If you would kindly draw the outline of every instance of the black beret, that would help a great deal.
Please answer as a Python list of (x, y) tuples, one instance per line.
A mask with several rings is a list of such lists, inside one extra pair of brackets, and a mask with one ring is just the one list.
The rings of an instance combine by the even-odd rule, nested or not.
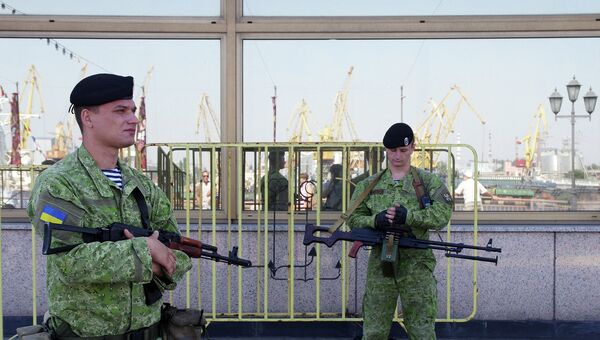
[(92, 106), (99, 105), (113, 101), (123, 99), (131, 99), (133, 96), (133, 77), (129, 76), (122, 76), (111, 74), (95, 74), (82, 79), (73, 89), (70, 95), (70, 102), (75, 106)]
[(410, 126), (404, 123), (394, 123), (387, 131), (383, 139), (383, 143), (386, 148), (390, 149), (394, 148), (407, 146), (413, 143), (414, 137), (413, 132)]

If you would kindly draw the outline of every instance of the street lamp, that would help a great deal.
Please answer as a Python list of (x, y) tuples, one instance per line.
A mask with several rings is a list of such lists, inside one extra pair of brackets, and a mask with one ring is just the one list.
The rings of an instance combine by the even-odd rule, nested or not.
[(582, 115), (575, 115), (575, 111), (574, 104), (578, 97), (581, 84), (575, 79), (575, 75), (572, 80), (566, 85), (569, 99), (572, 103), (571, 115), (558, 115), (561, 107), (563, 97), (557, 90), (556, 88), (549, 98), (551, 108), (555, 116), (555, 121), (559, 118), (571, 118), (571, 166), (572, 188), (576, 188), (575, 179), (575, 122), (576, 118), (589, 118), (591, 122), (591, 115), (594, 110), (596, 104), (597, 98), (596, 94), (591, 89), (585, 94), (584, 99), (585, 108), (588, 113), (588, 116)]

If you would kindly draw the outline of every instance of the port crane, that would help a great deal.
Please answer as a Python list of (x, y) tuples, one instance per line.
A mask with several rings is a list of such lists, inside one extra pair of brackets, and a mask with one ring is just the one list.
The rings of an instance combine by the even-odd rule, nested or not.
[[(416, 128), (416, 137), (418, 142), (424, 144), (435, 144), (446, 143), (449, 135), (455, 132), (454, 124), (459, 114), (465, 106), (474, 113), (481, 125), (485, 127), (486, 121), (474, 106), (473, 106), (468, 98), (458, 85), (453, 85), (438, 104), (432, 99), (428, 100), (431, 108), (422, 123)], [(437, 162), (430, 159), (431, 155), (424, 150), (417, 153), (413, 159), (413, 165), (421, 167), (429, 167)], [(449, 109), (450, 98), (457, 98), (456, 103)]]
[(68, 140), (67, 142), (68, 137), (68, 133), (66, 132), (65, 125), (62, 121), (59, 121), (55, 127), (54, 137), (52, 143), (51, 150), (46, 151), (45, 157), (51, 159), (60, 159), (64, 158), (68, 151)]
[[(31, 65), (28, 72), (28, 76), (22, 93), (27, 93), (26, 105), (24, 113), (20, 114), (22, 125), (21, 141), (19, 147), (21, 150), (26, 149), (28, 140), (31, 134), (30, 118), (38, 118), (41, 116), (33, 113), (33, 107), (34, 97), (37, 95), (39, 102), (39, 109), (40, 113), (44, 113), (44, 105), (41, 93), (39, 87), (38, 74), (34, 65)], [(21, 95), (19, 98), (23, 98)]]
[(534, 163), (534, 159), (538, 150), (538, 145), (539, 141), (543, 139), (545, 135), (548, 131), (548, 127), (545, 112), (542, 104), (540, 104), (534, 114), (532, 124), (529, 129), (529, 133), (522, 138), (522, 144), (524, 144), (525, 152), (524, 158), (525, 162), (525, 168), (528, 174), (531, 174), (532, 168)]
[[(358, 135), (348, 111), (347, 100), (354, 67), (352, 65), (347, 73), (347, 77), (345, 81), (342, 89), (337, 92), (334, 104), (334, 112), (331, 124), (325, 126), (323, 130), (319, 133), (321, 142), (345, 141), (343, 140), (352, 141), (358, 141)], [(349, 136), (347, 138), (344, 133), (344, 125), (347, 128)]]
[(199, 112), (196, 127), (196, 134), (199, 135), (202, 126), (204, 134), (205, 141), (209, 143), (213, 142), (213, 140), (220, 141), (220, 134), (219, 125), (209, 100), (209, 96), (205, 93), (203, 93), (199, 105)]
[(138, 125), (136, 131), (135, 145), (136, 157), (136, 163), (142, 170), (146, 170), (147, 166), (146, 143), (146, 129), (147, 125), (146, 110), (146, 100), (149, 83), (151, 79), (154, 70), (154, 66), (151, 66), (147, 73), (145, 78), (144, 83), (141, 88), (142, 92), (140, 99), (138, 114)]
[(305, 99), (302, 99), (301, 101), (295, 109), (291, 120), (287, 130), (290, 134), (289, 142), (301, 142), (305, 141), (312, 142), (312, 133), (310, 129), (308, 124), (308, 120), (311, 114), (310, 108)]

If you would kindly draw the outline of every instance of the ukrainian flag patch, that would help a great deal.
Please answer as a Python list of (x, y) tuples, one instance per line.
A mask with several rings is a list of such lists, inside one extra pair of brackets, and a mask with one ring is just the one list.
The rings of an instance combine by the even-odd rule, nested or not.
[(51, 205), (47, 204), (46, 204), (43, 209), (40, 218), (42, 221), (50, 223), (61, 224), (63, 223), (67, 216), (67, 213)]

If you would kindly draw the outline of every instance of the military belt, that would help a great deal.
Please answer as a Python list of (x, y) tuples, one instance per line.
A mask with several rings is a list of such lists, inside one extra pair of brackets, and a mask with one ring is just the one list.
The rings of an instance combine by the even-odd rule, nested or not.
[(62, 340), (76, 340), (80, 339), (95, 340), (155, 340), (161, 336), (161, 330), (160, 321), (151, 326), (122, 334), (116, 335), (111, 335), (91, 337), (67, 336), (56, 335), (53, 339)]

